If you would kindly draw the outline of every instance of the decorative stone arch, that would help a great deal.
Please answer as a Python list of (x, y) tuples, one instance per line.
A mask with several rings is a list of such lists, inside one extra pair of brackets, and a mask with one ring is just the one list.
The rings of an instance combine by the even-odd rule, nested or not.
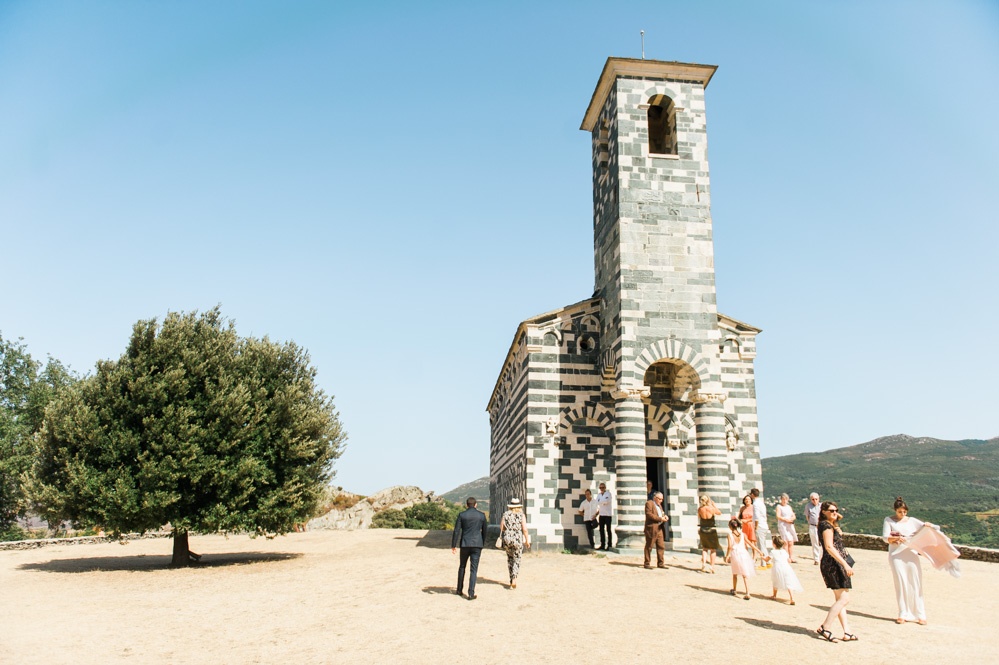
[(681, 341), (674, 339), (663, 339), (655, 342), (641, 351), (635, 359), (635, 376), (644, 380), (646, 372), (654, 364), (661, 361), (679, 361), (690, 366), (701, 384), (708, 377), (709, 363), (700, 353)]
[(600, 329), (600, 323), (596, 316), (588, 313), (579, 319), (578, 329), (580, 333), (588, 332), (591, 333), (599, 333)]
[(606, 431), (609, 438), (613, 439), (613, 426), (614, 418), (612, 413), (604, 404), (590, 402), (584, 405), (568, 407), (561, 412), (559, 419), (559, 433), (563, 434), (582, 418), (588, 424), (600, 427)]
[[(562, 332), (556, 328), (552, 328), (547, 330), (542, 331), (542, 346), (552, 346), (561, 347), (562, 343)], [(547, 340), (549, 336), (554, 340), (554, 344), (549, 344)]]
[(671, 447), (678, 448), (685, 448), (690, 441), (694, 440), (695, 424), (692, 415), (692, 411), (689, 409), (681, 413), (674, 410), (672, 413), (672, 422), (676, 435), (671, 441), (675, 440), (677, 444), (670, 443)]

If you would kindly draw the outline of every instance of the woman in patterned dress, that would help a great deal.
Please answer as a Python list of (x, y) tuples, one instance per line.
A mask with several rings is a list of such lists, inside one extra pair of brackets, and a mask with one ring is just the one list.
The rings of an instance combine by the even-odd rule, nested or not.
[(816, 632), (821, 637), (832, 642), (837, 640), (833, 638), (829, 629), (834, 619), (838, 618), (844, 631), (842, 641), (857, 641), (857, 636), (850, 633), (846, 608), (850, 600), (849, 592), (852, 587), (851, 579), (854, 572), (847, 560), (842, 538), (842, 530), (835, 524), (839, 519), (838, 507), (835, 502), (827, 501), (821, 504), (818, 531), (822, 545), (823, 553), (820, 563), (820, 571), (827, 588), (833, 590), (835, 601), (831, 606), (825, 619)]
[(522, 504), (518, 498), (513, 498), (509, 504), (501, 519), (500, 530), (501, 543), (507, 555), (511, 589), (515, 589), (517, 585), (517, 578), (519, 574), (521, 560), (524, 548), (530, 548), (530, 541), (526, 523), (526, 518), (522, 510)]

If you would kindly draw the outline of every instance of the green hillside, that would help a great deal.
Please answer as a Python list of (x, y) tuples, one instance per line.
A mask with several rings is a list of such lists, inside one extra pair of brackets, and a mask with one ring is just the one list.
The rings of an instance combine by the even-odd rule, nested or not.
[(489, 477), (486, 476), (462, 485), (447, 492), (440, 495), (443, 498), (458, 504), (464, 507), (466, 499), (473, 495), (478, 501), (477, 508), (489, 515), (490, 490), (489, 489)]
[(891, 513), (895, 497), (901, 495), (906, 501), (913, 517), (939, 524), (955, 543), (999, 549), (999, 514), (982, 515), (999, 509), (999, 439), (950, 441), (895, 435), (853, 446), (820, 453), (808, 453), (763, 459), (763, 479), (766, 495), (771, 498), (785, 491), (789, 494), (799, 516), (810, 491), (817, 491), (826, 499), (836, 500), (845, 511), (844, 528), (849, 532), (880, 534), (883, 518)]

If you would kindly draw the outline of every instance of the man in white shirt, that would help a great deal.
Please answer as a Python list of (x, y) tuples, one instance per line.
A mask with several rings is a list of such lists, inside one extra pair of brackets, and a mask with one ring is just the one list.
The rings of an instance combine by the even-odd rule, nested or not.
[(599, 531), (601, 544), (599, 549), (604, 550), (609, 550), (613, 544), (611, 527), (612, 519), (612, 502), (613, 498), (611, 493), (607, 491), (606, 484), (602, 482), (599, 485), (600, 492), (597, 496), (596, 502), (599, 508)]
[[(757, 546), (763, 554), (764, 558), (769, 557), (769, 553), (772, 543), (772, 536), (768, 525), (766, 511), (766, 506), (762, 497), (759, 489), (754, 488), (749, 492), (753, 497), (753, 515), (754, 525), (757, 541)], [(764, 567), (771, 567), (772, 563), (768, 564), (764, 563)]]
[(812, 492), (809, 497), (810, 502), (805, 509), (813, 555), (814, 565), (819, 565), (822, 554), (822, 548), (818, 533), (818, 527), (821, 505), (819, 493)]
[(593, 500), (591, 491), (588, 488), (585, 492), (585, 498), (579, 505), (578, 514), (582, 516), (586, 529), (590, 549), (595, 549), (594, 535), (594, 531), (597, 526), (597, 520), (599, 508), (596, 501)]

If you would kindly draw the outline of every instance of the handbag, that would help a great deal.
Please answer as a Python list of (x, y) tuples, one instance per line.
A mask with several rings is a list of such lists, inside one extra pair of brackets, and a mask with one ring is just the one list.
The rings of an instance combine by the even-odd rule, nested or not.
[(845, 553), (845, 560), (852, 569), (855, 565), (855, 561), (853, 557), (849, 553)]
[(495, 542), (495, 546), (498, 550), (503, 548), (502, 540), (502, 536), (498, 536)]

